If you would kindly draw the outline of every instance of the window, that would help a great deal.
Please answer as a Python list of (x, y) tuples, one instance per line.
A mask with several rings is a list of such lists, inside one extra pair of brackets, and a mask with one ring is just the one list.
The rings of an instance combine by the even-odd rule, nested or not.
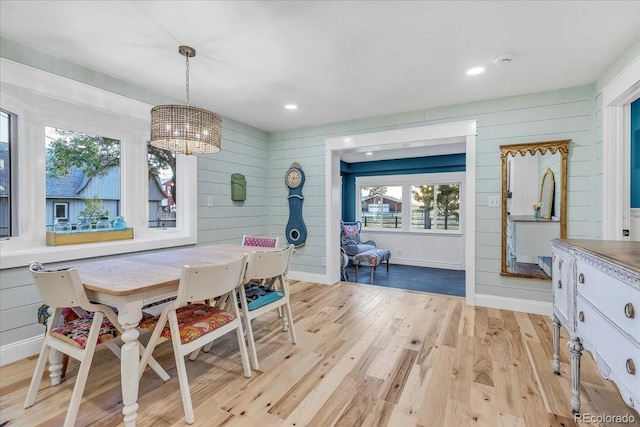
[(11, 151), (12, 129), (11, 125), (12, 117), (8, 112), (0, 110), (0, 238), (11, 236), (11, 218), (12, 203), (11, 184)]
[(120, 140), (54, 127), (45, 127), (46, 168), (46, 219), (53, 220), (52, 224), (47, 221), (46, 227), (48, 231), (52, 231), (56, 218), (67, 218), (73, 229), (81, 218), (86, 218), (94, 226), (101, 217), (106, 217), (113, 222), (117, 216), (121, 216), (121, 197)]
[(405, 232), (429, 231), (446, 233), (450, 232), (457, 233), (461, 231), (461, 211), (462, 183), (464, 179), (464, 173), (460, 172), (448, 173), (403, 175), (375, 177), (360, 177), (356, 179), (359, 208), (357, 214), (358, 218), (366, 229), (395, 230)]
[(53, 219), (64, 218), (68, 218), (68, 203), (53, 203), (54, 211), (54, 215)]
[(177, 214), (176, 167), (176, 157), (175, 153), (163, 150), (148, 144), (147, 146), (149, 174), (150, 179), (149, 186), (149, 228), (167, 228), (176, 227)]
[[(0, 154), (5, 157), (0, 178), (8, 178), (9, 157), (12, 161), (10, 190), (12, 198), (10, 205), (14, 221), (0, 213), (0, 235), (12, 229), (11, 240), (2, 241), (1, 268), (23, 267), (35, 258), (45, 262), (56, 262), (193, 244), (197, 242), (197, 159), (193, 156), (178, 155), (172, 158), (175, 167), (169, 166), (173, 203), (166, 196), (169, 213), (174, 213), (174, 222), (158, 228), (150, 226), (149, 190), (151, 181), (147, 146), (151, 105), (0, 58), (2, 67), (0, 109), (10, 113), (1, 115), (2, 134), (12, 138), (10, 143), (2, 137)], [(66, 215), (72, 224), (77, 223), (80, 212), (89, 210), (108, 211), (111, 221), (118, 215), (125, 217), (127, 226), (135, 230), (134, 239), (84, 245), (70, 245), (53, 248), (46, 246), (46, 232), (56, 216)], [(53, 197), (47, 190), (47, 176), (61, 172), (50, 163), (53, 158), (67, 164), (71, 173), (82, 173), (85, 179), (73, 190), (82, 194), (65, 191), (63, 197)], [(64, 152), (83, 156), (64, 160), (64, 155), (51, 157), (54, 141), (58, 141)], [(80, 139), (100, 143), (93, 146), (80, 143)], [(0, 193), (0, 200), (9, 198), (9, 191)], [(20, 135), (19, 146), (14, 136)]]
[(411, 213), (411, 229), (450, 230), (460, 230), (460, 184), (441, 184), (431, 185), (427, 184), (425, 185), (411, 185), (412, 206)]
[(402, 186), (375, 186), (371, 187), (361, 187), (361, 219), (364, 227), (375, 228), (402, 228)]

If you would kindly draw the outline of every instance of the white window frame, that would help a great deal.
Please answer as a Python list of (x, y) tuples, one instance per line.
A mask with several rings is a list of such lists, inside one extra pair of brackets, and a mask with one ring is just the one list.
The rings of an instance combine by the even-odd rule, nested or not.
[[(402, 228), (384, 228), (364, 227), (364, 221), (362, 230), (374, 233), (384, 232), (397, 233), (442, 234), (464, 234), (465, 196), (465, 172), (451, 172), (449, 173), (413, 174), (399, 175), (384, 175), (376, 176), (356, 177), (356, 219), (362, 222), (361, 197), (360, 191), (362, 187), (391, 186), (402, 186)], [(456, 184), (460, 186), (460, 207), (459, 230), (415, 229), (410, 229), (411, 209), (404, 208), (411, 205), (411, 186), (416, 185), (446, 185), (448, 184)]]
[[(2, 58), (0, 58), (0, 107), (17, 117), (18, 134), (13, 149), (17, 146), (18, 162), (12, 165), (18, 172), (17, 177), (17, 235), (1, 242), (0, 269), (23, 266), (34, 260), (45, 262), (58, 262), (197, 243), (197, 159), (193, 156), (177, 155), (177, 179), (179, 187), (177, 221), (175, 228), (160, 229), (148, 227), (148, 180), (147, 163), (147, 146), (151, 105)], [(46, 230), (45, 125), (92, 134), (107, 136), (121, 141), (121, 196), (122, 212), (129, 226), (134, 228), (135, 239), (130, 240), (50, 247), (45, 244)]]
[[(53, 205), (53, 221), (57, 220), (59, 218), (68, 218), (69, 204), (68, 202), (54, 202)], [(64, 208), (64, 215), (60, 216), (56, 216), (58, 206), (63, 206)]]

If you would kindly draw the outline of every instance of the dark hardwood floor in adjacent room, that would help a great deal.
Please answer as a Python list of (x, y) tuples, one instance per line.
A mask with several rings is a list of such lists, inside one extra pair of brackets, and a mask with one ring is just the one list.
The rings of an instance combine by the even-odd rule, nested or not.
[[(373, 284), (386, 287), (447, 295), (456, 296), (465, 296), (465, 271), (403, 265), (397, 264), (389, 264), (389, 272), (386, 271), (386, 265), (381, 265), (376, 267), (374, 275)], [(370, 273), (370, 267), (359, 268), (357, 283), (366, 284), (371, 284)], [(355, 273), (355, 267), (350, 264), (347, 268), (348, 278), (350, 282), (356, 282)]]
[[(448, 427), (452, 426), (581, 427), (571, 414), (569, 353), (566, 345), (561, 346), (561, 375), (552, 374), (552, 337), (549, 317), (466, 305), (462, 298), (342, 282), (333, 286), (299, 282), (291, 284), (293, 312), (298, 339), (297, 345), (291, 344), (275, 313), (253, 320), (261, 369), (250, 378), (243, 377), (236, 337), (230, 333), (216, 342), (208, 354), (201, 352), (196, 361), (186, 361), (196, 419), (194, 426), (327, 427), (331, 426)], [(61, 426), (79, 365), (71, 360), (66, 378), (59, 387), (51, 387), (45, 377), (33, 408), (23, 409), (24, 400), (37, 356), (0, 368), (0, 426)], [(78, 426), (122, 426), (120, 375), (120, 362), (107, 348), (97, 351), (79, 412)], [(172, 378), (164, 384), (152, 371), (142, 375), (137, 426), (181, 426), (185, 424), (171, 342), (164, 342), (154, 354)], [(585, 351), (582, 361), (582, 406), (584, 414), (634, 415), (637, 427), (640, 416), (625, 405), (612, 382), (602, 379), (590, 354)], [(563, 330), (562, 342), (569, 340)]]

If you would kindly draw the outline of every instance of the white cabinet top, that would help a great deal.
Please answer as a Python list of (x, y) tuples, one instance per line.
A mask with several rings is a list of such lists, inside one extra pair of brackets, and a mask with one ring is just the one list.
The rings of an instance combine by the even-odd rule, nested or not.
[(635, 273), (640, 275), (640, 242), (600, 240), (561, 239), (554, 239), (553, 242), (567, 246), (577, 248), (609, 261)]

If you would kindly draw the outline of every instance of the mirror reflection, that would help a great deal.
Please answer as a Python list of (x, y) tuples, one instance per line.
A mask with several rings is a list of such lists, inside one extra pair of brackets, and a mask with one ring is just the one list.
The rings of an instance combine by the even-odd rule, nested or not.
[(555, 184), (553, 171), (549, 168), (547, 168), (542, 178), (542, 181), (540, 185), (540, 197), (536, 207), (539, 212), (538, 216), (543, 219), (552, 219), (554, 190)]
[(550, 279), (552, 266), (551, 257), (551, 239), (566, 237), (566, 169), (569, 140), (507, 145), (501, 146), (502, 170), (502, 275)]

